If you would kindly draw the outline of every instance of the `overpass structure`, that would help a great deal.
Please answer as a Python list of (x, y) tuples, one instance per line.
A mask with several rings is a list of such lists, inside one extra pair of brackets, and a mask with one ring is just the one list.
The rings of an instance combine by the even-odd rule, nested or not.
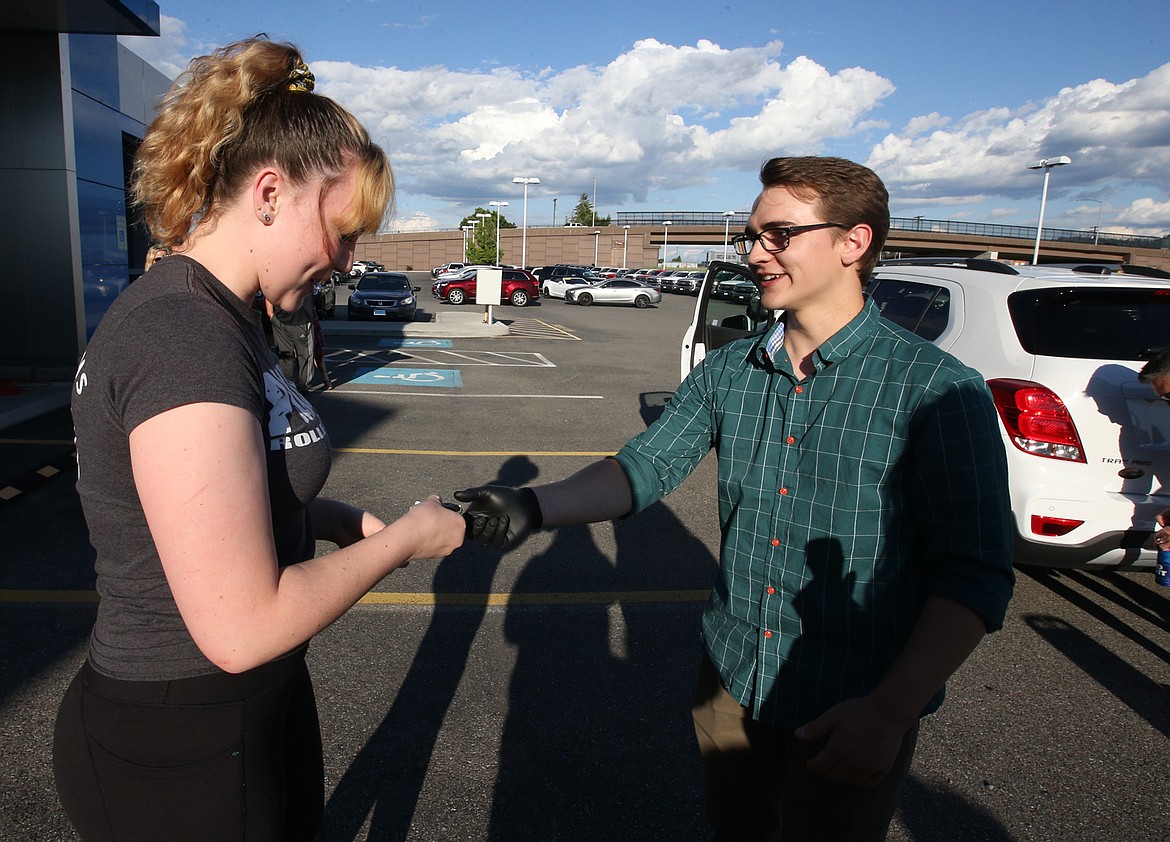
[[(670, 262), (674, 247), (703, 246), (712, 256), (733, 255), (726, 238), (743, 231), (749, 215), (743, 211), (727, 217), (722, 213), (698, 212), (641, 212), (616, 214), (612, 225), (593, 227), (527, 227), (527, 252), (529, 266), (559, 263), (604, 266), (655, 267)], [(1036, 237), (1036, 227), (985, 224), (915, 217), (893, 218), (883, 257), (890, 258), (934, 255), (985, 256), (1012, 262), (1030, 263)], [(1041, 235), (1040, 258), (1041, 263), (1094, 262), (1135, 264), (1170, 270), (1170, 236), (1156, 237), (1044, 227)], [(464, 235), (461, 229), (378, 234), (360, 239), (355, 258), (377, 261), (391, 270), (424, 270), (452, 261), (463, 261)], [(522, 252), (522, 228), (500, 230), (501, 263), (516, 264)]]

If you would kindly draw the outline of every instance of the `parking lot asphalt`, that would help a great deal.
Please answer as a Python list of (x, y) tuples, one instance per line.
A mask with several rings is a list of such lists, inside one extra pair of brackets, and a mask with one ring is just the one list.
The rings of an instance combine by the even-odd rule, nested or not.
[[(329, 840), (706, 840), (701, 778), (687, 711), (699, 655), (698, 616), (715, 567), (720, 537), (713, 509), (714, 465), (710, 458), (673, 496), (629, 521), (539, 533), (508, 555), (466, 546), (440, 562), (417, 562), (393, 575), (314, 641), (310, 653), (325, 739)], [(1170, 832), (1170, 594), (1147, 572), (1054, 571), (1022, 568), (1005, 629), (986, 640), (950, 683), (947, 704), (924, 722), (917, 756), (891, 832), (891, 840), (1165, 840)], [(556, 480), (614, 450), (656, 416), (678, 379), (678, 342), (694, 299), (668, 295), (659, 308), (578, 308), (553, 299), (529, 308), (496, 310), (509, 334), (494, 338), (391, 337), (378, 326), (332, 331), (325, 325), (329, 366), (338, 388), (314, 398), (328, 426), (337, 458), (325, 493), (391, 516), (431, 490), (443, 494), (494, 478), (516, 484)], [(0, 725), (0, 840), (76, 839), (58, 810), (49, 767), (52, 725), (58, 699), (81, 660), (93, 613), (92, 558), (66, 461), (65, 469), (0, 505)], [(69, 456), (69, 413), (58, 409), (0, 432), (0, 481)]]

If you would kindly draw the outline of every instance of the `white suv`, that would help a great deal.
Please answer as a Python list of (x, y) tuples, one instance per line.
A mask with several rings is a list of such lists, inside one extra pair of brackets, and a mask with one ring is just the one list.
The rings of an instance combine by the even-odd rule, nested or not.
[[(983, 259), (923, 258), (879, 263), (866, 289), (887, 319), (937, 344), (983, 374), (992, 389), (1008, 456), (1010, 493), (1016, 530), (1015, 563), (1065, 567), (1152, 567), (1156, 552), (1152, 540), (1156, 514), (1170, 507), (1170, 410), (1136, 374), (1147, 360), (1170, 343), (1170, 272), (1130, 266), (1015, 266)], [(751, 278), (746, 267), (718, 262), (709, 268), (682, 351), (683, 377), (710, 350), (746, 334), (766, 330), (774, 315), (760, 309), (758, 296), (746, 305), (710, 297), (713, 277), (731, 272)]]
[(466, 264), (461, 262), (448, 262), (438, 267), (432, 268), (431, 273), (433, 277), (438, 277), (439, 275), (457, 272), (463, 270)]

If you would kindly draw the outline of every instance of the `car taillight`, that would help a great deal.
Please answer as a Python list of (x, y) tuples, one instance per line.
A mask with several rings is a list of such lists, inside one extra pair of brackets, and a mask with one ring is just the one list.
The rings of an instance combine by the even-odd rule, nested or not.
[(1074, 423), (1063, 401), (1051, 390), (1034, 382), (1010, 379), (995, 379), (988, 381), (998, 413), (1014, 445), (1022, 451), (1033, 455), (1070, 461), (1085, 462), (1083, 447)]

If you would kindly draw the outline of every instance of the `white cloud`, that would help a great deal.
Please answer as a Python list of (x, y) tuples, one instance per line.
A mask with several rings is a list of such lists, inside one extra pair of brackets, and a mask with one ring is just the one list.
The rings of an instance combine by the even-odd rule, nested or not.
[(414, 211), (404, 216), (397, 216), (390, 220), (386, 230), (398, 232), (423, 231), (433, 230), (437, 228), (444, 227), (425, 211)]
[(1170, 220), (1170, 200), (1155, 200), (1151, 198), (1143, 198), (1133, 201), (1128, 208), (1121, 209), (1114, 217), (1126, 225), (1134, 226), (1135, 230), (1150, 230), (1155, 229), (1163, 231), (1167, 230), (1167, 220)]
[(1021, 209), (1014, 207), (1010, 208), (993, 208), (987, 215), (988, 220), (993, 222), (1000, 219), (1011, 218), (1017, 217)]
[(440, 198), (481, 197), (498, 192), (516, 173), (539, 173), (544, 193), (565, 195), (584, 189), (602, 171), (611, 202), (645, 200), (649, 194), (709, 182), (720, 169), (754, 170), (768, 157), (786, 152), (818, 151), (836, 139), (861, 132), (872, 124), (865, 117), (894, 86), (872, 72), (853, 67), (834, 74), (804, 56), (785, 65), (778, 61), (781, 43), (729, 50), (705, 40), (679, 48), (647, 38), (603, 67), (580, 67), (527, 75), (506, 68), (483, 72), (458, 72), (439, 67), (411, 70), (359, 67), (342, 61), (314, 64), (321, 90), (355, 111), (385, 145), (407, 190)]
[[(914, 117), (870, 147), (869, 131), (888, 131), (882, 119), (882, 102), (896, 93), (894, 82), (860, 66), (831, 72), (809, 56), (781, 60), (782, 42), (728, 49), (706, 40), (681, 47), (646, 38), (603, 65), (529, 71), (506, 67), (459, 71), (440, 65), (414, 69), (359, 66), (349, 62), (313, 62), (319, 90), (353, 110), (390, 154), (400, 185), (398, 227), (449, 226), (471, 206), (518, 195), (510, 180), (515, 175), (538, 175), (543, 182), (529, 198), (574, 197), (590, 190), (595, 177), (604, 187), (600, 210), (607, 213), (644, 204), (665, 209), (728, 194), (727, 184), (745, 184), (743, 202), (749, 201), (756, 169), (763, 160), (779, 154), (845, 154), (863, 159), (884, 178), (901, 212), (964, 213), (975, 220), (1012, 219), (1030, 225), (1040, 178), (1026, 164), (1049, 155), (1069, 155), (1074, 161), (1052, 178), (1050, 224), (1093, 225), (1100, 214), (1105, 231), (1127, 226), (1152, 234), (1170, 230), (1170, 63), (1129, 81), (1094, 80), (1062, 89), (1041, 102), (1013, 103), (964, 115), (933, 111)], [(188, 42), (183, 22), (163, 15), (161, 38), (122, 38), (123, 43), (168, 74), (177, 75), (189, 57), (211, 47)], [(1062, 223), (1060, 200), (1087, 194), (1103, 202), (1096, 209), (1074, 204)]]
[(933, 111), (932, 113), (924, 116), (917, 117), (909, 121), (903, 131), (903, 135), (908, 136), (917, 136), (933, 129), (945, 127), (951, 123), (951, 118)]
[(728, 128), (708, 134), (700, 128), (692, 163), (704, 166), (730, 166), (755, 169), (767, 157), (788, 154), (815, 154), (823, 151), (829, 142), (870, 129), (875, 123), (863, 118), (883, 98), (893, 92), (893, 85), (879, 76), (859, 68), (848, 68), (833, 76), (807, 57), (799, 57), (783, 70), (776, 86), (776, 95), (765, 102), (757, 114), (732, 119)]
[(1026, 165), (1046, 155), (1068, 155), (1073, 163), (1051, 178), (1052, 194), (1074, 196), (1095, 189), (1105, 197), (1139, 193), (1147, 194), (1108, 218), (1120, 224), (1147, 226), (1149, 234), (1170, 230), (1170, 92), (1170, 67), (1169, 63), (1140, 78), (1118, 83), (1096, 80), (1063, 89), (1044, 102), (1016, 109), (1000, 108), (971, 113), (949, 125), (941, 123), (923, 135), (919, 130), (935, 122), (933, 114), (910, 122), (903, 134), (890, 134), (873, 148), (867, 163), (882, 175), (892, 193), (907, 201), (937, 201), (950, 197), (966, 202), (981, 194), (1016, 199), (1038, 195), (1039, 175)]
[(179, 19), (160, 14), (160, 36), (119, 36), (118, 41), (152, 66), (172, 79), (178, 76), (193, 56), (204, 49), (188, 42), (185, 23)]

